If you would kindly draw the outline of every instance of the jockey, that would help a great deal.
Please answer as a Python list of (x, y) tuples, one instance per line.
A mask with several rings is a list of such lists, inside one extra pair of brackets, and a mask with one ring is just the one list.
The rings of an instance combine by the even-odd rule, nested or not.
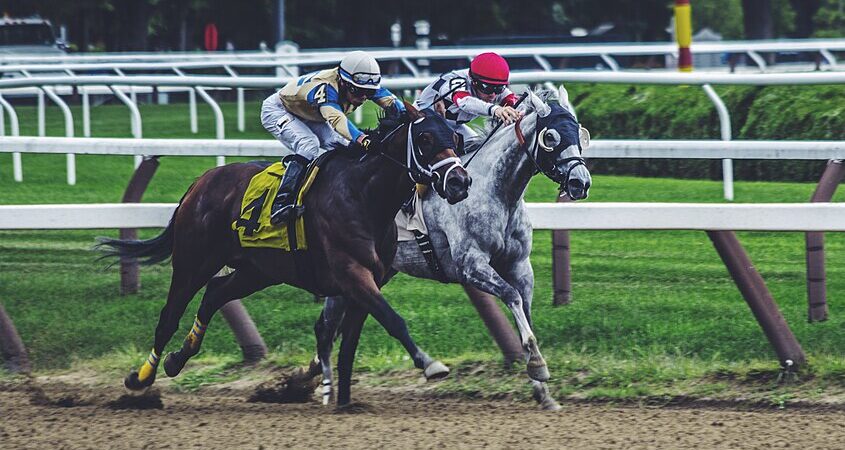
[(356, 127), (346, 116), (369, 99), (384, 109), (399, 113), (405, 110), (403, 103), (388, 90), (380, 87), (381, 76), (378, 62), (364, 51), (353, 51), (344, 56), (338, 67), (307, 74), (290, 82), (263, 102), (261, 113), (262, 124), (274, 136), (295, 153), (285, 158), (286, 168), (279, 191), (271, 207), (271, 223), (276, 224), (284, 223), (302, 212), (294, 210), (296, 192), (308, 164), (318, 156), (321, 148), (330, 150), (340, 145), (356, 142), (365, 150), (369, 148), (370, 138)]
[(454, 130), (462, 136), (465, 142), (465, 151), (469, 150), (472, 144), (479, 144), (477, 134), (465, 124), (480, 116), (490, 116), (507, 124), (517, 121), (523, 114), (513, 108), (518, 98), (507, 88), (509, 77), (509, 67), (505, 59), (495, 53), (489, 52), (478, 55), (471, 61), (469, 69), (452, 71), (441, 75), (438, 80), (425, 88), (415, 102), (415, 106), (419, 108), (438, 107), (433, 103), (442, 100), (445, 111), (445, 117)]

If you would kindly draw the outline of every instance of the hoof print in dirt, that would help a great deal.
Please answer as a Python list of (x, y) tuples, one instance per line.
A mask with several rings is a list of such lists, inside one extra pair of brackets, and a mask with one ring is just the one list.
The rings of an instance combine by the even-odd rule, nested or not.
[(156, 409), (163, 409), (163, 403), (160, 395), (156, 390), (142, 395), (132, 395), (126, 394), (122, 395), (117, 399), (107, 404), (108, 407), (114, 409), (133, 409), (137, 410)]
[(257, 387), (254, 393), (248, 398), (248, 402), (281, 403), (307, 403), (311, 401), (315, 390), (319, 384), (319, 379), (315, 377), (309, 379), (303, 371), (300, 370), (279, 381), (265, 383)]
[(366, 403), (358, 402), (352, 402), (344, 405), (339, 405), (335, 408), (334, 413), (337, 414), (374, 414), (378, 413), (378, 409)]
[(60, 407), (67, 408), (92, 405), (92, 402), (80, 398), (75, 395), (65, 395), (58, 398), (54, 399), (45, 394), (42, 390), (31, 393), (30, 398), (30, 403), (34, 405), (45, 406)]

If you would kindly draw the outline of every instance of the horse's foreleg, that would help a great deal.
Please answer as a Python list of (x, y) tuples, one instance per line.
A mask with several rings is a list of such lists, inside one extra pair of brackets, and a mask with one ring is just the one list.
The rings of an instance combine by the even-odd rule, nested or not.
[[(509, 272), (504, 275), (505, 280), (517, 289), (523, 301), (523, 310), (529, 325), (533, 327), (531, 306), (532, 306), (534, 283), (534, 273), (529, 261), (526, 259), (514, 264)], [(546, 382), (532, 380), (532, 396), (542, 409), (550, 411), (556, 411), (562, 408), (551, 394)]]
[(367, 316), (366, 312), (355, 306), (351, 306), (347, 310), (342, 323), (342, 337), (338, 359), (338, 382), (337, 405), (339, 407), (346, 405), (350, 402), (351, 394), (351, 377), (354, 359), (362, 327)]
[(330, 359), (334, 341), (336, 338), (346, 311), (346, 301), (340, 297), (327, 297), (324, 303), (324, 307), (319, 318), (314, 328), (317, 344), (317, 359), (322, 369), (322, 400), (324, 405), (328, 404), (332, 397), (332, 368)]
[(380, 292), (379, 287), (374, 280), (371, 271), (353, 262), (349, 267), (344, 287), (348, 299), (359, 307), (364, 309), (376, 319), (389, 334), (400, 342), (409, 354), (414, 362), (415, 367), (422, 369), (427, 379), (435, 379), (444, 377), (449, 374), (449, 369), (442, 363), (433, 359), (416, 345), (409, 333), (404, 319), (392, 309)]
[(231, 300), (245, 297), (269, 285), (256, 271), (245, 270), (241, 269), (219, 277), (212, 278), (208, 283), (198, 312), (191, 330), (184, 340), (180, 350), (168, 354), (164, 361), (164, 367), (166, 374), (170, 377), (175, 377), (180, 373), (189, 359), (198, 353), (208, 325), (214, 313)]
[(536, 338), (533, 333), (523, 306), (523, 302), (521, 294), (498, 274), (483, 258), (468, 259), (468, 257), (459, 263), (463, 283), (470, 284), (479, 289), (502, 299), (513, 315), (521, 338), (522, 344), (528, 355), (527, 373), (534, 380), (544, 382), (550, 377), (546, 363), (539, 350)]

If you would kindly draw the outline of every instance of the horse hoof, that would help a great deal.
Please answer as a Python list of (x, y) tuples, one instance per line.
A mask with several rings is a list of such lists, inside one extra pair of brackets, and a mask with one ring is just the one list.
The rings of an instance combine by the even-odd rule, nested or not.
[(541, 409), (545, 411), (558, 411), (562, 409), (561, 405), (553, 399), (548, 399), (544, 400), (540, 405)]
[(529, 377), (533, 380), (541, 382), (547, 382), (550, 378), (550, 373), (547, 366), (544, 362), (532, 364), (532, 361), (529, 361), (527, 368), (527, 373)]
[(134, 370), (124, 378), (124, 386), (129, 390), (135, 392), (143, 392), (153, 384), (155, 380), (155, 374), (154, 374), (144, 381), (140, 381), (138, 377), (138, 372)]
[(175, 352), (170, 352), (165, 359), (163, 363), (164, 370), (168, 377), (174, 378), (179, 374), (186, 364), (187, 360), (179, 357)]
[(424, 370), (424, 374), (427, 380), (435, 380), (445, 378), (450, 372), (449, 368), (439, 361), (432, 361)]

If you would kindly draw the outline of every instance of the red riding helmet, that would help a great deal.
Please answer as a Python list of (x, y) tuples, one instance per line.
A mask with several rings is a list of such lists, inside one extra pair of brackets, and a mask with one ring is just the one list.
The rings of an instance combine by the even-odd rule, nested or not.
[(475, 80), (490, 84), (501, 85), (507, 85), (509, 78), (509, 66), (503, 57), (495, 53), (487, 52), (479, 55), (474, 58), (470, 64), (470, 76)]

